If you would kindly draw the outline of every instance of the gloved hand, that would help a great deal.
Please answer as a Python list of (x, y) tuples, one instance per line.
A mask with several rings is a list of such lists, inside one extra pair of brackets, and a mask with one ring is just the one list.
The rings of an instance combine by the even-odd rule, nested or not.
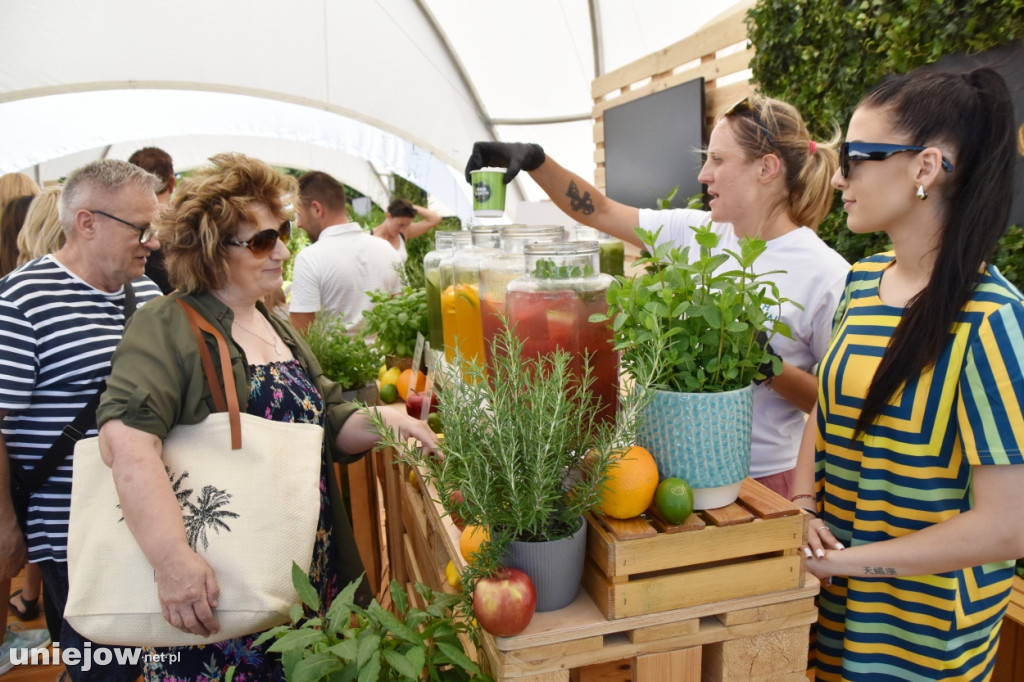
[(471, 171), (487, 167), (505, 167), (504, 183), (508, 184), (521, 170), (532, 171), (539, 167), (546, 159), (545, 153), (540, 145), (532, 143), (476, 142), (465, 169), (465, 180), (471, 183)]
[[(757, 345), (767, 351), (771, 357), (759, 366), (757, 371), (760, 378), (755, 377), (753, 383), (757, 385), (765, 383), (770, 384), (776, 375), (781, 372), (782, 360), (781, 356), (774, 350), (768, 340), (767, 332), (761, 331), (756, 338)], [(776, 371), (776, 364), (780, 370)]]

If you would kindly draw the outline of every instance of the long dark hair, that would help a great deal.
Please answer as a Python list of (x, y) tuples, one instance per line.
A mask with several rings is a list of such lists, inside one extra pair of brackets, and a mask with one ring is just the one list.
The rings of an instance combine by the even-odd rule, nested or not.
[(1012, 201), (1014, 157), (1014, 125), (1012, 99), (1003, 78), (991, 68), (980, 68), (964, 75), (923, 69), (884, 82), (869, 94), (858, 106), (883, 110), (897, 129), (919, 146), (938, 145), (954, 159), (955, 169), (943, 194), (948, 202), (942, 213), (945, 217), (933, 271), (926, 287), (910, 301), (892, 336), (863, 403), (853, 438), (863, 433), (905, 381), (936, 362), (948, 342), (948, 336), (961, 308), (971, 295), (979, 279), (979, 267), (990, 258), (1007, 225)]

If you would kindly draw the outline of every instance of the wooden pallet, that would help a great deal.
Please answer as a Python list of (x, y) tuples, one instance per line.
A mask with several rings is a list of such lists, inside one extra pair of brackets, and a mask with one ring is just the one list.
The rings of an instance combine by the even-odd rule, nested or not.
[[(480, 664), (497, 680), (535, 680), (541, 682), (609, 682), (613, 680), (640, 682), (671, 680), (804, 682), (805, 678), (809, 625), (817, 618), (814, 600), (819, 584), (812, 576), (805, 582), (770, 593), (725, 599), (687, 607), (609, 619), (583, 588), (572, 603), (561, 610), (536, 614), (525, 632), (511, 638), (496, 638), (481, 632)], [(426, 482), (417, 488), (408, 483), (406, 468), (397, 466), (392, 474), (400, 491), (403, 540), (402, 559), (412, 577), (444, 588), (443, 567), (450, 558), (461, 569), (465, 565), (458, 551), (459, 531), (444, 513), (434, 490)], [(782, 498), (762, 495), (763, 487), (751, 482), (743, 497), (751, 504), (755, 497), (762, 516), (727, 508), (713, 513), (721, 528), (701, 517), (705, 527), (698, 532), (714, 537), (716, 529), (762, 526), (765, 521), (782, 520), (774, 525), (801, 523), (797, 510)], [(651, 525), (656, 535), (697, 532)], [(719, 535), (726, 543), (749, 541)]]
[(805, 580), (805, 559), (798, 549), (805, 541), (805, 519), (796, 506), (748, 478), (742, 486), (738, 501), (723, 508), (697, 512), (682, 524), (673, 526), (655, 517), (620, 521), (600, 516), (589, 516), (587, 560), (582, 584), (605, 616), (614, 619), (799, 588)]

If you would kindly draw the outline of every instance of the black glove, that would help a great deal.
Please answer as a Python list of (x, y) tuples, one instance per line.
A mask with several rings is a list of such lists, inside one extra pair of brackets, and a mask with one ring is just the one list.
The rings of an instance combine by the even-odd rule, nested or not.
[(761, 331), (756, 338), (757, 345), (767, 351), (772, 356), (758, 367), (757, 374), (763, 378), (755, 378), (753, 383), (759, 385), (766, 382), (770, 384), (772, 379), (776, 376), (775, 367), (775, 361), (777, 360), (781, 368), (782, 359), (780, 355), (774, 351), (768, 339), (767, 332)]
[(486, 167), (505, 167), (504, 183), (508, 184), (521, 170), (532, 171), (539, 167), (546, 159), (545, 153), (540, 145), (531, 143), (476, 142), (465, 169), (465, 178), (467, 182), (472, 183), (470, 172)]

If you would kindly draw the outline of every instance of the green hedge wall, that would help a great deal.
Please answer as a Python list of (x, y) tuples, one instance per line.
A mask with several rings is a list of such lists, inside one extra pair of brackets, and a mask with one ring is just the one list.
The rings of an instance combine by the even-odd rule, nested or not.
[[(905, 72), (949, 54), (980, 52), (1024, 37), (1024, 0), (764, 0), (759, 0), (747, 15), (748, 36), (757, 52), (752, 62), (753, 79), (762, 94), (788, 101), (800, 110), (812, 133), (817, 139), (829, 139), (837, 127), (844, 127), (860, 97), (887, 75)], [(855, 235), (847, 230), (838, 195), (833, 209), (818, 230), (822, 237), (851, 262), (890, 247), (884, 235)], [(1020, 287), (1024, 281), (1024, 232), (1017, 226), (1011, 228), (996, 253), (995, 264)]]

